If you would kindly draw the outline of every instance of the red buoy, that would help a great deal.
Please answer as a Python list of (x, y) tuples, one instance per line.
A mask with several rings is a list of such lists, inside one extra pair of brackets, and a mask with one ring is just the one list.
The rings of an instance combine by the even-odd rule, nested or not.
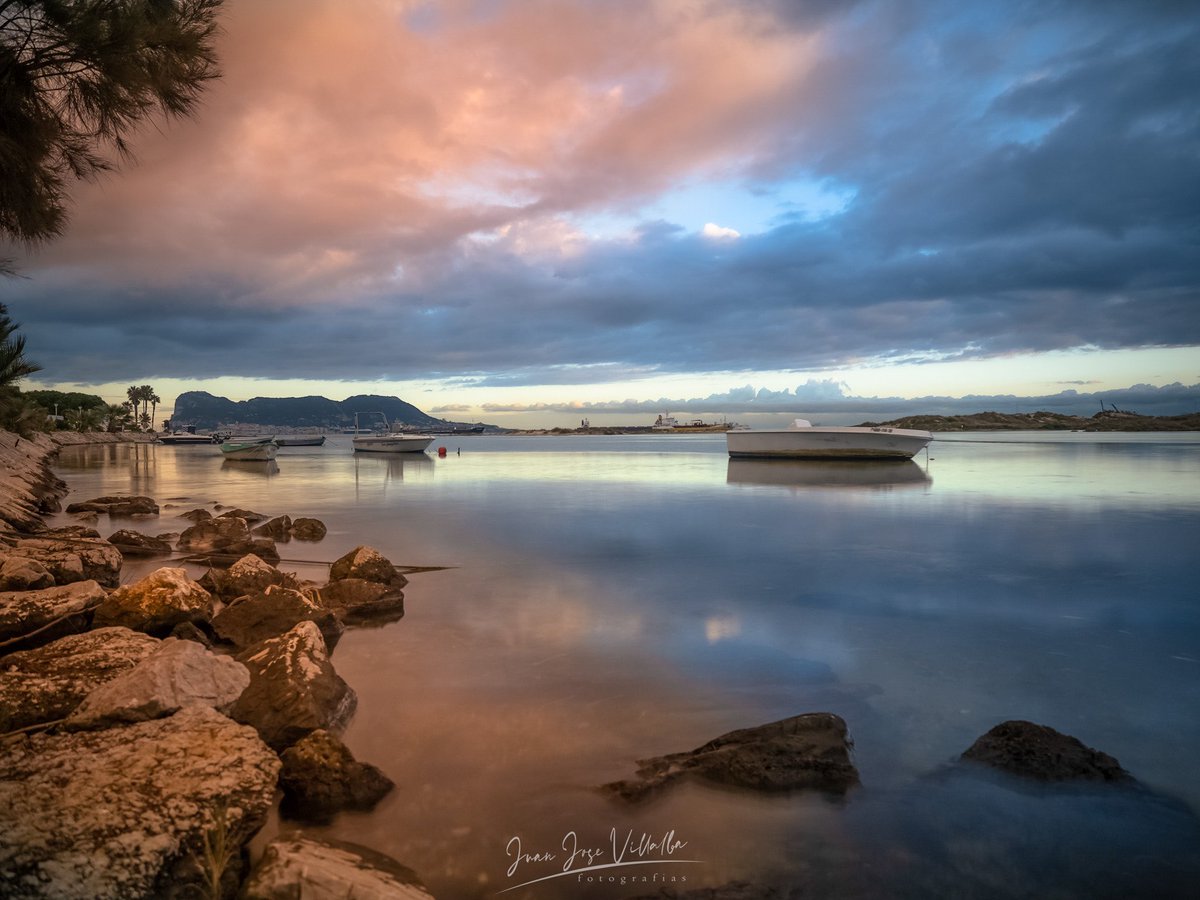
[(437, 455), (442, 458), (446, 457), (447, 453), (445, 446), (439, 446), (437, 451)]

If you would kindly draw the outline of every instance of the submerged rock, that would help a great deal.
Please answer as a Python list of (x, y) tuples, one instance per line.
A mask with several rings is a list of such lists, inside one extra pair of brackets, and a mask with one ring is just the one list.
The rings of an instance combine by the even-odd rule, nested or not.
[(315, 900), (334, 900), (338, 898), (365, 898), (369, 900), (430, 900), (431, 896), (415, 872), (383, 854), (352, 843), (292, 836), (275, 839), (267, 846), (260, 862), (243, 888), (242, 900), (292, 900), (297, 897)]
[(1017, 775), (1044, 781), (1078, 780), (1112, 782), (1133, 782), (1133, 778), (1112, 756), (1086, 746), (1076, 738), (1059, 732), (1052, 728), (1021, 720), (1010, 720), (993, 727), (962, 754), (961, 758)]
[(277, 562), (280, 558), (273, 541), (265, 538), (253, 538), (245, 518), (220, 516), (198, 522), (181, 533), (178, 543), (180, 549), (204, 555), (214, 563), (229, 564), (248, 554), (254, 554), (266, 561)]
[(46, 643), (65, 634), (73, 633), (86, 629), (91, 610), (98, 608), (108, 597), (97, 582), (88, 580), (31, 591), (0, 592), (0, 643), (24, 637), (29, 645)]
[(264, 514), (249, 510), (240, 508), (235, 508), (219, 514), (218, 518), (239, 518), (250, 524), (266, 521), (269, 517)]
[(327, 535), (327, 528), (324, 523), (317, 519), (309, 517), (298, 517), (292, 521), (289, 531), (292, 538), (303, 541), (319, 541)]
[(245, 666), (229, 657), (216, 655), (199, 644), (176, 638), (167, 638), (135, 666), (94, 689), (69, 717), (63, 726), (69, 730), (83, 730), (164, 717), (190, 706), (207, 706), (226, 713), (249, 684), (250, 676)]
[(96, 625), (120, 625), (158, 635), (167, 635), (176, 625), (186, 622), (208, 621), (212, 617), (213, 603), (211, 595), (195, 582), (189, 579), (184, 568), (159, 568), (137, 582), (122, 587), (110, 594), (96, 611), (94, 621)]
[(637, 761), (639, 780), (616, 782), (602, 786), (603, 791), (626, 800), (639, 800), (683, 778), (694, 777), (710, 782), (768, 792), (782, 792), (807, 789), (840, 795), (859, 784), (859, 776), (850, 758), (852, 743), (848, 737), (846, 723), (839, 717), (829, 713), (808, 713), (753, 728), (737, 730), (721, 736), (692, 751)]
[(36, 649), (12, 653), (0, 659), (0, 733), (12, 731), (65, 718), (96, 688), (134, 667), (160, 644), (159, 640), (143, 633), (120, 627), (108, 627), (62, 638)]
[(117, 548), (123, 557), (140, 557), (169, 554), (173, 552), (173, 546), (163, 539), (142, 534), (134, 530), (122, 529), (109, 536), (108, 542)]
[(322, 606), (333, 611), (339, 619), (349, 625), (378, 624), (395, 621), (404, 616), (404, 593), (398, 588), (358, 578), (346, 578), (331, 582), (315, 592), (317, 602)]
[(262, 737), (272, 748), (281, 751), (317, 729), (341, 730), (353, 715), (357, 700), (355, 693), (337, 674), (329, 659), (325, 642), (316, 624), (304, 620), (285, 634), (263, 642), (245, 651), (236, 658), (250, 670), (251, 682), (229, 713), (235, 720), (254, 726)]
[(291, 517), (287, 515), (282, 515), (269, 520), (253, 529), (253, 533), (263, 535), (272, 539), (285, 541), (289, 539), (292, 522)]
[(342, 809), (370, 810), (394, 787), (394, 783), (375, 766), (355, 760), (349, 749), (336, 737), (323, 729), (317, 729), (280, 754), (283, 766), (280, 776), (280, 784), (285, 794), (282, 811), (292, 818), (321, 820)]
[(67, 508), (67, 513), (90, 512), (106, 513), (111, 516), (155, 515), (159, 514), (159, 506), (152, 498), (143, 496), (105, 496), (86, 501), (70, 504)]
[(208, 707), (191, 707), (164, 719), (101, 731), (29, 737), (0, 746), (0, 891), (7, 900), (130, 900), (205, 896), (198, 859), (206, 835), (223, 831), (237, 863), (237, 849), (260, 828), (273, 804), (279, 761), (251, 729), (237, 724)]

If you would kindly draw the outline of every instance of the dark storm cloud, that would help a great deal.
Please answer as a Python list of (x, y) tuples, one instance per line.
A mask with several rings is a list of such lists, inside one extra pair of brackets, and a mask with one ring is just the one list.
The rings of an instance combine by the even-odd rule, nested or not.
[[(349, 20), (334, 3), (295, 3), (281, 29), (275, 3), (243, 9), (227, 24), (226, 73), (198, 122), (144, 140), (142, 165), (81, 191), (72, 230), (62, 242), (20, 262), (29, 279), (0, 283), (0, 295), (27, 335), (32, 354), (55, 379), (78, 382), (225, 375), (343, 379), (470, 377), (483, 384), (558, 383), (632, 373), (834, 368), (862, 359), (980, 357), (1085, 346), (1105, 348), (1200, 345), (1200, 53), (1200, 14), (1191, 4), (894, 2), (708, 4), (691, 16), (617, 5), (500, 6), (486, 21), (442, 21), (430, 34), (386, 31), (381, 22)], [(825, 183), (852, 198), (844, 210), (819, 219), (793, 214), (766, 231), (728, 240), (704, 238), (697, 222), (644, 221), (630, 236), (587, 237), (588, 216), (636, 212), (678, 183), (732, 176), (751, 193), (785, 192), (791, 182)]]

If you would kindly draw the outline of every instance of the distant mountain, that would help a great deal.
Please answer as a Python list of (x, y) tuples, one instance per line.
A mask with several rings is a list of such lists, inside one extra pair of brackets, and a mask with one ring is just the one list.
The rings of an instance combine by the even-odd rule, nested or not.
[[(423, 428), (451, 427), (466, 425), (430, 416), (413, 405), (392, 396), (356, 395), (339, 402), (318, 396), (291, 398), (255, 398), (245, 401), (233, 401), (201, 391), (181, 393), (176, 399), (172, 427), (181, 428), (189, 425), (204, 429), (243, 424), (267, 427), (326, 429), (340, 429), (353, 426), (355, 413), (370, 413), (383, 412), (388, 421)], [(377, 416), (360, 416), (361, 426), (368, 427), (379, 420)]]

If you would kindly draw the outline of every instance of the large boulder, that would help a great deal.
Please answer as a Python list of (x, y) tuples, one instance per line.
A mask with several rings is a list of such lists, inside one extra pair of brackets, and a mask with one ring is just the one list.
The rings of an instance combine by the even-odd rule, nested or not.
[(200, 860), (206, 837), (224, 837), (237, 864), (239, 847), (262, 826), (273, 804), (279, 761), (253, 731), (206, 707), (189, 707), (170, 717), (119, 728), (62, 735), (38, 735), (0, 746), (0, 884), (6, 899), (41, 898), (57, 900), (179, 900), (205, 895)]
[(146, 535), (130, 529), (122, 529), (115, 532), (108, 537), (108, 542), (117, 548), (123, 557), (145, 557), (157, 555), (166, 555), (174, 552), (171, 544), (162, 538)]
[(203, 705), (226, 713), (250, 682), (249, 673), (244, 665), (227, 656), (217, 656), (196, 642), (169, 637), (135, 666), (94, 689), (63, 724), (69, 730), (83, 730), (164, 717), (185, 707)]
[(159, 640), (143, 633), (120, 627), (109, 627), (61, 638), (36, 649), (12, 653), (0, 659), (0, 734), (65, 718), (96, 688), (135, 666), (158, 646)]
[(356, 578), (396, 587), (401, 587), (406, 584), (407, 580), (390, 561), (375, 549), (367, 546), (359, 546), (345, 554), (333, 563), (330, 570), (330, 582), (348, 578)]
[(178, 548), (209, 560), (214, 564), (230, 564), (248, 554), (254, 554), (267, 561), (277, 562), (280, 557), (273, 541), (266, 538), (253, 538), (245, 518), (233, 516), (220, 516), (198, 522), (183, 531), (178, 539)]
[[(0, 591), (22, 591), (35, 590), (54, 586), (56, 582), (51, 572), (41, 562), (21, 556), (5, 556), (0, 563)], [(80, 563), (79, 573), (82, 574), (82, 563)]]
[(775, 793), (809, 789), (840, 795), (859, 783), (859, 776), (850, 758), (851, 743), (845, 722), (838, 716), (828, 713), (808, 713), (753, 728), (737, 730), (721, 736), (694, 750), (638, 761), (638, 780), (617, 782), (603, 786), (603, 791), (625, 800), (639, 800), (683, 778), (695, 778), (724, 785)]
[(108, 597), (98, 582), (89, 580), (30, 591), (0, 592), (0, 652), (5, 643), (21, 639), (22, 648), (37, 644), (43, 644), (63, 635), (86, 629), (91, 610), (98, 608)]
[(1086, 746), (1076, 738), (1059, 732), (1052, 728), (1021, 720), (1011, 720), (999, 724), (991, 729), (962, 754), (961, 758), (1020, 776), (1045, 781), (1066, 781), (1071, 780), (1132, 783), (1133, 777), (1110, 755)]
[(159, 515), (159, 506), (152, 498), (143, 496), (105, 496), (86, 501), (70, 504), (67, 508), (67, 513), (89, 512), (106, 513), (112, 517), (143, 515)]
[(387, 856), (359, 845), (346, 842), (316, 839), (293, 835), (279, 838), (268, 844), (260, 861), (243, 888), (242, 900), (342, 900), (346, 898), (362, 898), (366, 900), (430, 900), (431, 896), (416, 873)]
[(322, 607), (305, 593), (292, 588), (269, 585), (260, 592), (244, 596), (222, 609), (212, 620), (212, 628), (220, 638), (242, 649), (271, 638), (280, 636), (302, 621), (311, 621), (318, 625), (328, 649), (331, 653), (345, 628), (333, 612)]
[(159, 568), (137, 582), (122, 587), (110, 594), (96, 611), (94, 621), (97, 626), (120, 625), (160, 636), (168, 634), (178, 624), (189, 621), (195, 622), (211, 620), (213, 611), (213, 600), (211, 595), (195, 582), (189, 579), (184, 568)]
[(284, 792), (283, 811), (288, 817), (320, 821), (343, 809), (369, 810), (394, 787), (394, 783), (375, 766), (357, 761), (342, 741), (324, 729), (317, 729), (281, 753), (283, 766), (280, 776), (280, 785)]
[(335, 612), (339, 619), (349, 625), (381, 624), (398, 620), (404, 616), (404, 594), (399, 588), (358, 578), (347, 578), (332, 581), (314, 593), (320, 605)]
[(260, 594), (273, 587), (299, 588), (300, 584), (292, 575), (283, 572), (254, 554), (247, 554), (235, 562), (225, 571), (213, 569), (206, 573), (205, 577), (212, 592), (227, 602), (242, 596)]
[(57, 584), (66, 584), (76, 581), (93, 580), (105, 587), (114, 588), (119, 585), (122, 560), (121, 552), (110, 543), (96, 537), (65, 535), (50, 535), (24, 539), (17, 543), (10, 555), (17, 555), (40, 562), (54, 577)]
[(330, 662), (325, 642), (316, 624), (304, 620), (281, 636), (263, 642), (239, 654), (237, 658), (250, 670), (251, 682), (229, 713), (235, 720), (254, 726), (265, 741), (280, 752), (316, 729), (340, 731), (353, 715), (357, 700), (355, 693), (337, 674)]

